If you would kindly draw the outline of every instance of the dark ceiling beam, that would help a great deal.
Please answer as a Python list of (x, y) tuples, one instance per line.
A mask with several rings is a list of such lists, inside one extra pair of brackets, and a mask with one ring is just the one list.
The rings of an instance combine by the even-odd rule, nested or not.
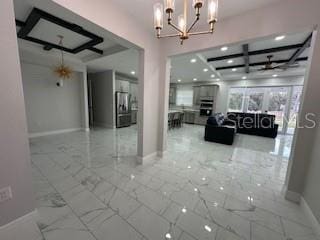
[(306, 49), (310, 47), (312, 38), (312, 34), (310, 34), (306, 40), (304, 42), (302, 47), (295, 51), (295, 52), (291, 57), (288, 62), (285, 66), (286, 67), (287, 67), (295, 63), (295, 62), (301, 55)]
[[(218, 67), (215, 69), (218, 71), (231, 69), (236, 68), (244, 68), (247, 66), (244, 64), (240, 64), (242, 65), (234, 65), (230, 66)], [(268, 61), (264, 61), (266, 62), (249, 63), (249, 66), (252, 67), (257, 66), (261, 66), (265, 65), (269, 63)], [(271, 62), (275, 63), (280, 64), (286, 63), (290, 60), (275, 60)], [(307, 61), (308, 59), (308, 57), (304, 57), (296, 59), (296, 62), (303, 61)]]
[(96, 48), (94, 47), (90, 47), (87, 49), (93, 52), (97, 53), (101, 55), (105, 52), (104, 51)]
[(15, 19), (16, 26), (20, 27), (24, 27), (25, 26), (25, 22)]
[(250, 73), (250, 67), (249, 62), (250, 64), (249, 53), (249, 46), (248, 44), (244, 44), (242, 47), (243, 49), (243, 54), (245, 65), (245, 71), (247, 74)]
[[(22, 28), (18, 32), (19, 38), (39, 44), (43, 45), (43, 49), (47, 51), (54, 49), (62, 50), (69, 53), (76, 54), (85, 50), (89, 50), (102, 55), (104, 51), (94, 47), (104, 41), (103, 38), (82, 28), (82, 27), (76, 24), (68, 22), (62, 19), (52, 15), (48, 13), (37, 8), (33, 8), (33, 9), (27, 18), (28, 19), (24, 22), (16, 19), (16, 25)], [(51, 43), (43, 40), (28, 36), (28, 35), (36, 25), (41, 19), (43, 19), (74, 32), (85, 37), (89, 38), (89, 41), (77, 47), (72, 49), (65, 47), (63, 47), (55, 43)]]
[[(290, 45), (279, 47), (267, 49), (265, 49), (253, 51), (248, 52), (248, 55), (251, 56), (265, 54), (279, 52), (302, 48), (303, 44), (293, 44), (295, 45)], [(242, 53), (238, 53), (240, 54), (235, 54), (223, 56), (212, 58), (208, 58), (207, 60), (208, 62), (212, 62), (224, 60), (231, 59), (235, 58), (244, 57), (244, 54)]]

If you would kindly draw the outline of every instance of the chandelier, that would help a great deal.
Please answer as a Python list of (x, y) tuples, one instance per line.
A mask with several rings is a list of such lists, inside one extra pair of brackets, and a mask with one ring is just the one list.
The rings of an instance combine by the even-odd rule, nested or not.
[(64, 55), (63, 48), (64, 48), (63, 43), (63, 38), (65, 38), (61, 35), (58, 35), (59, 40), (59, 44), (61, 52), (61, 61), (60, 65), (55, 68), (54, 71), (58, 76), (59, 78), (58, 82), (55, 84), (59, 87), (62, 87), (63, 85), (63, 81), (66, 79), (70, 79), (72, 75), (73, 71), (69, 66), (65, 65), (64, 59)]
[[(208, 18), (207, 20), (210, 28), (208, 31), (190, 32), (193, 28), (200, 19), (200, 10), (204, 4), (204, 0), (194, 0), (192, 5), (195, 10), (195, 18), (192, 24), (188, 27), (187, 17), (188, 11), (188, 1), (184, 0), (184, 5), (183, 14), (178, 17), (178, 26), (173, 23), (172, 18), (173, 13), (175, 9), (175, 0), (164, 0), (165, 9), (163, 9), (163, 4), (157, 2), (154, 6), (154, 25), (156, 32), (158, 38), (175, 37), (179, 37), (182, 45), (184, 40), (186, 40), (191, 36), (196, 35), (209, 34), (213, 34), (214, 30), (214, 26), (217, 21), (218, 9), (218, 0), (208, 0)], [(161, 35), (161, 31), (163, 28), (163, 15), (164, 11), (168, 17), (167, 19), (168, 25), (175, 29), (177, 33), (173, 34), (165, 35)]]

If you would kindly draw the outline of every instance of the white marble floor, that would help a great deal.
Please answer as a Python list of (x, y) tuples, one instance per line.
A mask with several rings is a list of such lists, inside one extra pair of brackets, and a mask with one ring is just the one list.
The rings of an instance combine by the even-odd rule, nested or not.
[(135, 162), (137, 132), (135, 127), (113, 130), (97, 129), (88, 133), (78, 132), (34, 139), (31, 142), (32, 166), (37, 202), (37, 215), (36, 224), (32, 223), (15, 233), (9, 232), (1, 240), (13, 239), (20, 231), (24, 231), (23, 239), (32, 240), (156, 240), (170, 239), (181, 240), (290, 240), (320, 240), (313, 233), (308, 220), (299, 206), (285, 200), (281, 192), (285, 177), (292, 136), (280, 136), (275, 140), (252, 136), (238, 135), (234, 146), (227, 146), (203, 141), (203, 127), (186, 124), (183, 128), (170, 131), (168, 138), (168, 151), (162, 159), (156, 159), (139, 166)]

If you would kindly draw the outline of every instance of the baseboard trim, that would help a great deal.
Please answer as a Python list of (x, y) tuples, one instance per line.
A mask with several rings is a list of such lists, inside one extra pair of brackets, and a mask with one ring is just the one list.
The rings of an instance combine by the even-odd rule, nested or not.
[(158, 157), (162, 158), (167, 154), (167, 150), (163, 151), (158, 151), (157, 154)]
[(106, 128), (110, 129), (114, 129), (117, 127), (111, 124), (107, 124), (96, 122), (95, 123), (94, 121), (93, 126), (98, 127)]
[(17, 225), (27, 221), (36, 219), (37, 215), (37, 211), (35, 208), (35, 210), (25, 215), (14, 220), (13, 221), (6, 224), (2, 226), (0, 226), (0, 231), (6, 231), (4, 230), (11, 228), (16, 226), (14, 225)]
[(53, 135), (61, 134), (66, 133), (74, 132), (84, 130), (81, 128), (72, 128), (70, 129), (66, 129), (51, 131), (46, 132), (32, 133), (29, 134), (29, 138), (34, 138), (46, 136)]
[(298, 193), (292, 191), (286, 190), (285, 193), (285, 197), (286, 199), (295, 203), (300, 204), (301, 200), (301, 195)]
[(148, 155), (143, 157), (139, 156), (137, 156), (137, 161), (140, 165), (141, 164), (148, 162), (148, 161), (153, 159), (154, 158), (158, 156), (158, 152), (154, 152)]
[(312, 228), (314, 232), (317, 236), (320, 236), (320, 224), (315, 216), (312, 211), (305, 199), (302, 196), (301, 198), (301, 202), (300, 204), (307, 217), (308, 217), (312, 225)]

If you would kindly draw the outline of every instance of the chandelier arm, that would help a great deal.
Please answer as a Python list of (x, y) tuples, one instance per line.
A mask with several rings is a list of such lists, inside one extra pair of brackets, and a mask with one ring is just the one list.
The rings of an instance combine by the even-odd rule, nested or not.
[(187, 31), (187, 33), (191, 33), (190, 32), (192, 29), (196, 24), (199, 20), (201, 18), (197, 17), (196, 17), (194, 21)]
[(177, 37), (181, 35), (179, 34), (169, 34), (167, 35), (159, 35), (158, 38), (164, 38)]
[(210, 31), (205, 31), (197, 32), (189, 33), (190, 36), (198, 35), (211, 34), (213, 33), (213, 30), (208, 30)]
[(181, 29), (171, 22), (168, 22), (168, 25), (172, 26), (173, 28), (182, 34), (183, 34), (183, 31)]

